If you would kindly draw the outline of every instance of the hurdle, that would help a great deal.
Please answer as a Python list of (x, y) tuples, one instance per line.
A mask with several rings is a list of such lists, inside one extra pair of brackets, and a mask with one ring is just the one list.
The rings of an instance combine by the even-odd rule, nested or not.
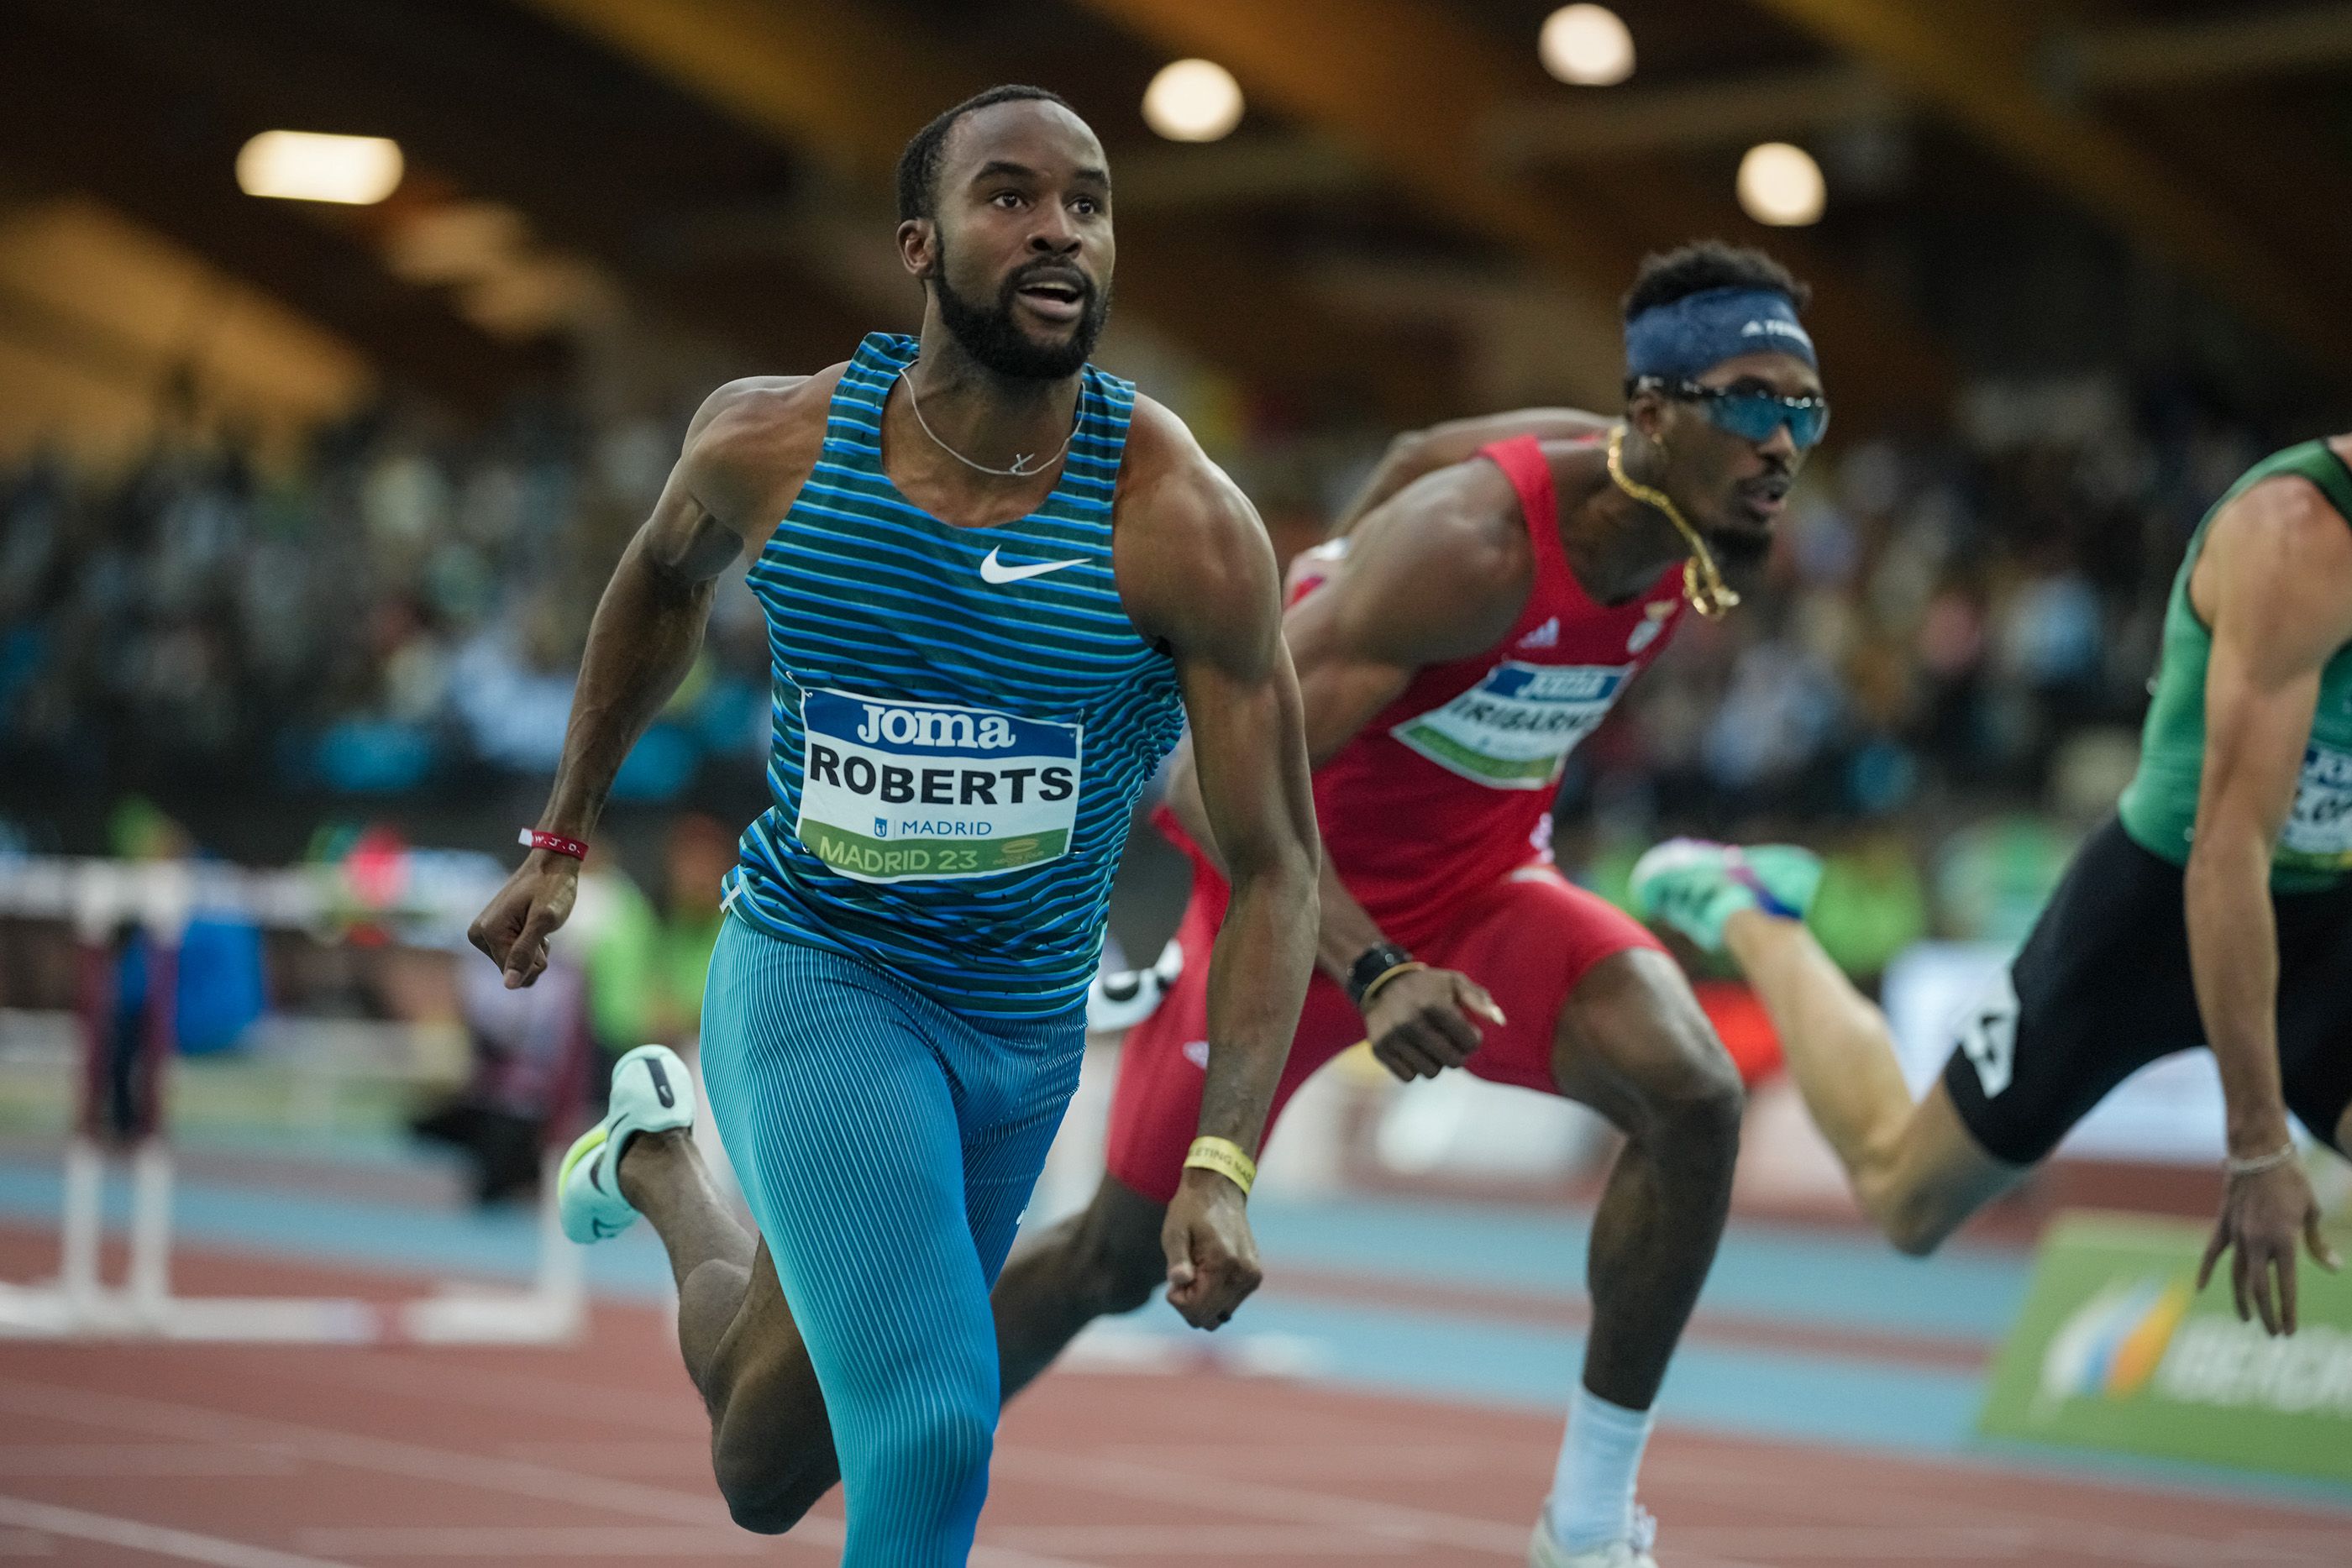
[[(530, 1283), (520, 1289), (450, 1281), (426, 1296), (395, 1303), (341, 1298), (194, 1297), (176, 1294), (170, 1281), (175, 1163), (168, 1134), (164, 1088), (173, 1042), (173, 986), (181, 936), (197, 910), (232, 909), (266, 927), (319, 932), (330, 926), (338, 904), (335, 868), (268, 872), (182, 862), (132, 865), (103, 860), (28, 857), (0, 861), (0, 915), (69, 923), (78, 944), (79, 969), (78, 1115), (63, 1153), (58, 1277), (31, 1283), (0, 1282), (0, 1339), (140, 1338), (215, 1343), (484, 1344), (555, 1343), (575, 1339), (585, 1328), (587, 1298), (583, 1253), (561, 1233), (555, 1176), (563, 1143), (575, 1129), (589, 1051), (584, 1019), (570, 1029), (547, 1123), (536, 1230), (537, 1256)], [(118, 935), (134, 927), (147, 936), (152, 967), (135, 1042), (116, 1038), (109, 946)], [(130, 1187), (127, 1267), (121, 1286), (107, 1284), (100, 1270), (106, 1170), (117, 1159), (127, 1167)], [(466, 918), (469, 889), (446, 889), (427, 918)]]

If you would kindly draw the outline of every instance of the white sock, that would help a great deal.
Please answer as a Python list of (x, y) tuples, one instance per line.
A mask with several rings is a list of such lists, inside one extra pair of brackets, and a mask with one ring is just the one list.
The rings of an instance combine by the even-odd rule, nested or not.
[(1549, 1501), (1549, 1524), (1554, 1538), (1570, 1552), (1592, 1551), (1632, 1536), (1636, 1474), (1653, 1422), (1652, 1413), (1624, 1408), (1594, 1396), (1580, 1383), (1573, 1396)]

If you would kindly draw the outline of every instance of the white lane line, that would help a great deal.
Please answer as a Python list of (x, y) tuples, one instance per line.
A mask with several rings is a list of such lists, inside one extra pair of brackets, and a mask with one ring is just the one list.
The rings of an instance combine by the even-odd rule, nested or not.
[[(1443, 1546), (1524, 1562), (1533, 1520), (1514, 1523), (1314, 1491), (1280, 1484), (1090, 1457), (1071, 1452), (1000, 1446), (996, 1454), (996, 1470), (1034, 1483), (1081, 1487), (1108, 1495), (1171, 1502), (1354, 1533), (1371, 1542), (1410, 1546)], [(1679, 1568), (1758, 1568), (1740, 1557), (1677, 1554)]]
[[(671, 1523), (733, 1529), (719, 1498), (554, 1467), (152, 1399), (10, 1379), (0, 1382), (0, 1411), (194, 1441), (236, 1444), (289, 1452), (303, 1459), (454, 1486), (497, 1491), (572, 1507), (625, 1513)], [(774, 1541), (787, 1547), (836, 1553), (845, 1542), (845, 1523), (836, 1517), (812, 1515)], [(1100, 1568), (1093, 1564), (982, 1545), (968, 1559), (974, 1568)]]
[(572, 1422), (675, 1432), (697, 1444), (708, 1439), (709, 1421), (679, 1368), (677, 1398), (649, 1397), (641, 1390), (621, 1383), (572, 1381), (447, 1359), (450, 1351), (377, 1351), (339, 1352), (302, 1365), (302, 1381), (338, 1384), (425, 1404), (467, 1404), (505, 1411), (528, 1410)]
[(291, 1458), (257, 1449), (226, 1448), (217, 1445), (178, 1443), (131, 1444), (72, 1443), (0, 1443), (0, 1478), (218, 1478), (291, 1475), (299, 1467)]
[(50, 1535), (79, 1539), (224, 1568), (349, 1568), (325, 1559), (291, 1553), (180, 1530), (0, 1495), (0, 1521)]
[(1778, 1562), (1789, 1559), (1891, 1563), (1910, 1560), (1929, 1560), (1937, 1566), (1966, 1562), (2006, 1562), (2045, 1557), (2053, 1542), (2028, 1527), (1992, 1525), (1966, 1527), (1759, 1524), (1664, 1527), (1661, 1540), (1679, 1555), (1685, 1549), (1743, 1551)]
[(765, 1555), (769, 1550), (768, 1539), (730, 1528), (651, 1525), (479, 1526), (320, 1527), (298, 1531), (296, 1540), (307, 1550), (354, 1557), (480, 1558), (485, 1557), (691, 1557)]
[[(2134, 1495), (2163, 1497), (2163, 1480), (2079, 1475), (2040, 1476), (2021, 1467), (1956, 1457), (1940, 1475), (1906, 1459), (1906, 1477), (1875, 1479), (1867, 1487), (1813, 1485), (1792, 1489), (1788, 1466), (1765, 1458), (1693, 1457), (1644, 1469), (1654, 1479), (1662, 1470), (1692, 1486), (1709, 1485), (1717, 1499), (1749, 1492), (1764, 1534), (1777, 1528), (1839, 1530), (1893, 1527), (1916, 1534), (1933, 1531), (1966, 1531), (1975, 1528), (1983, 1510), (1984, 1488), (2055, 1482), (2106, 1498), (2106, 1506), (2128, 1510)], [(2001, 1528), (2020, 1531), (2036, 1552), (2072, 1552), (2142, 1568), (2207, 1568), (2216, 1561), (2228, 1562), (2245, 1531), (2216, 1521), (2162, 1530), (2097, 1523), (2006, 1502), (2000, 1508)], [(2273, 1568), (2342, 1568), (2346, 1531), (2314, 1531), (2315, 1543), (2306, 1549), (2289, 1539), (2255, 1548), (2248, 1563)], [(2326, 1504), (2297, 1504), (2212, 1490), (2186, 1494), (2189, 1500), (2221, 1507), (2324, 1513)], [(1927, 1490), (1940, 1478), (1978, 1489), (1967, 1494)], [(1817, 1455), (1818, 1466), (1834, 1468), (1838, 1456), (1829, 1450)], [(1813, 1519), (1790, 1519), (1790, 1508), (1800, 1507)], [(1842, 1515), (1843, 1523), (1817, 1518), (1824, 1512)], [(1708, 1526), (1694, 1531), (1707, 1540)]]
[(709, 1475), (711, 1464), (707, 1444), (676, 1437), (655, 1439), (572, 1440), (561, 1441), (520, 1440), (500, 1443), (499, 1452), (508, 1458), (563, 1468), (699, 1481)]
[(998, 1543), (1027, 1549), (1099, 1557), (1168, 1556), (1197, 1563), (1221, 1563), (1252, 1557), (1332, 1557), (1352, 1562), (1378, 1556), (1402, 1555), (1417, 1550), (1412, 1543), (1368, 1537), (1362, 1531), (1276, 1524), (1170, 1524), (1151, 1525), (1102, 1524), (1002, 1526), (991, 1532)]

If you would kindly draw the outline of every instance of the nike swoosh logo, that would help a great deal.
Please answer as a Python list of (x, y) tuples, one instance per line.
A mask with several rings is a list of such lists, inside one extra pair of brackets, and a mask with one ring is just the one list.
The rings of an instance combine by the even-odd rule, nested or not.
[(1000, 559), (998, 549), (992, 549), (980, 565), (980, 574), (983, 580), (992, 585), (1003, 585), (1039, 576), (1084, 563), (1085, 558), (1033, 563), (1016, 567), (1004, 565)]

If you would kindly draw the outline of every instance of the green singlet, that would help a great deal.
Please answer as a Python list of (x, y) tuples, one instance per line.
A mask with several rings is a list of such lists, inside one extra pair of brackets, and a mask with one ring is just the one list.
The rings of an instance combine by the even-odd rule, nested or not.
[[(2139, 767), (2118, 803), (2122, 826), (2136, 842), (2168, 862), (2186, 865), (2198, 803), (2206, 737), (2205, 684), (2212, 637), (2190, 603), (2189, 580), (2206, 535), (2222, 510), (2255, 483), (2283, 476), (2298, 476), (2315, 484), (2332, 507), (2352, 525), (2352, 472), (2326, 441), (2313, 441), (2277, 453), (2252, 466), (2207, 514), (2190, 540), (2167, 603), (2160, 661), (2145, 724)], [(2281, 892), (2309, 891), (2334, 885), (2352, 874), (2352, 644), (2347, 644), (2326, 664), (2297, 793), (2273, 856), (2272, 886)]]

